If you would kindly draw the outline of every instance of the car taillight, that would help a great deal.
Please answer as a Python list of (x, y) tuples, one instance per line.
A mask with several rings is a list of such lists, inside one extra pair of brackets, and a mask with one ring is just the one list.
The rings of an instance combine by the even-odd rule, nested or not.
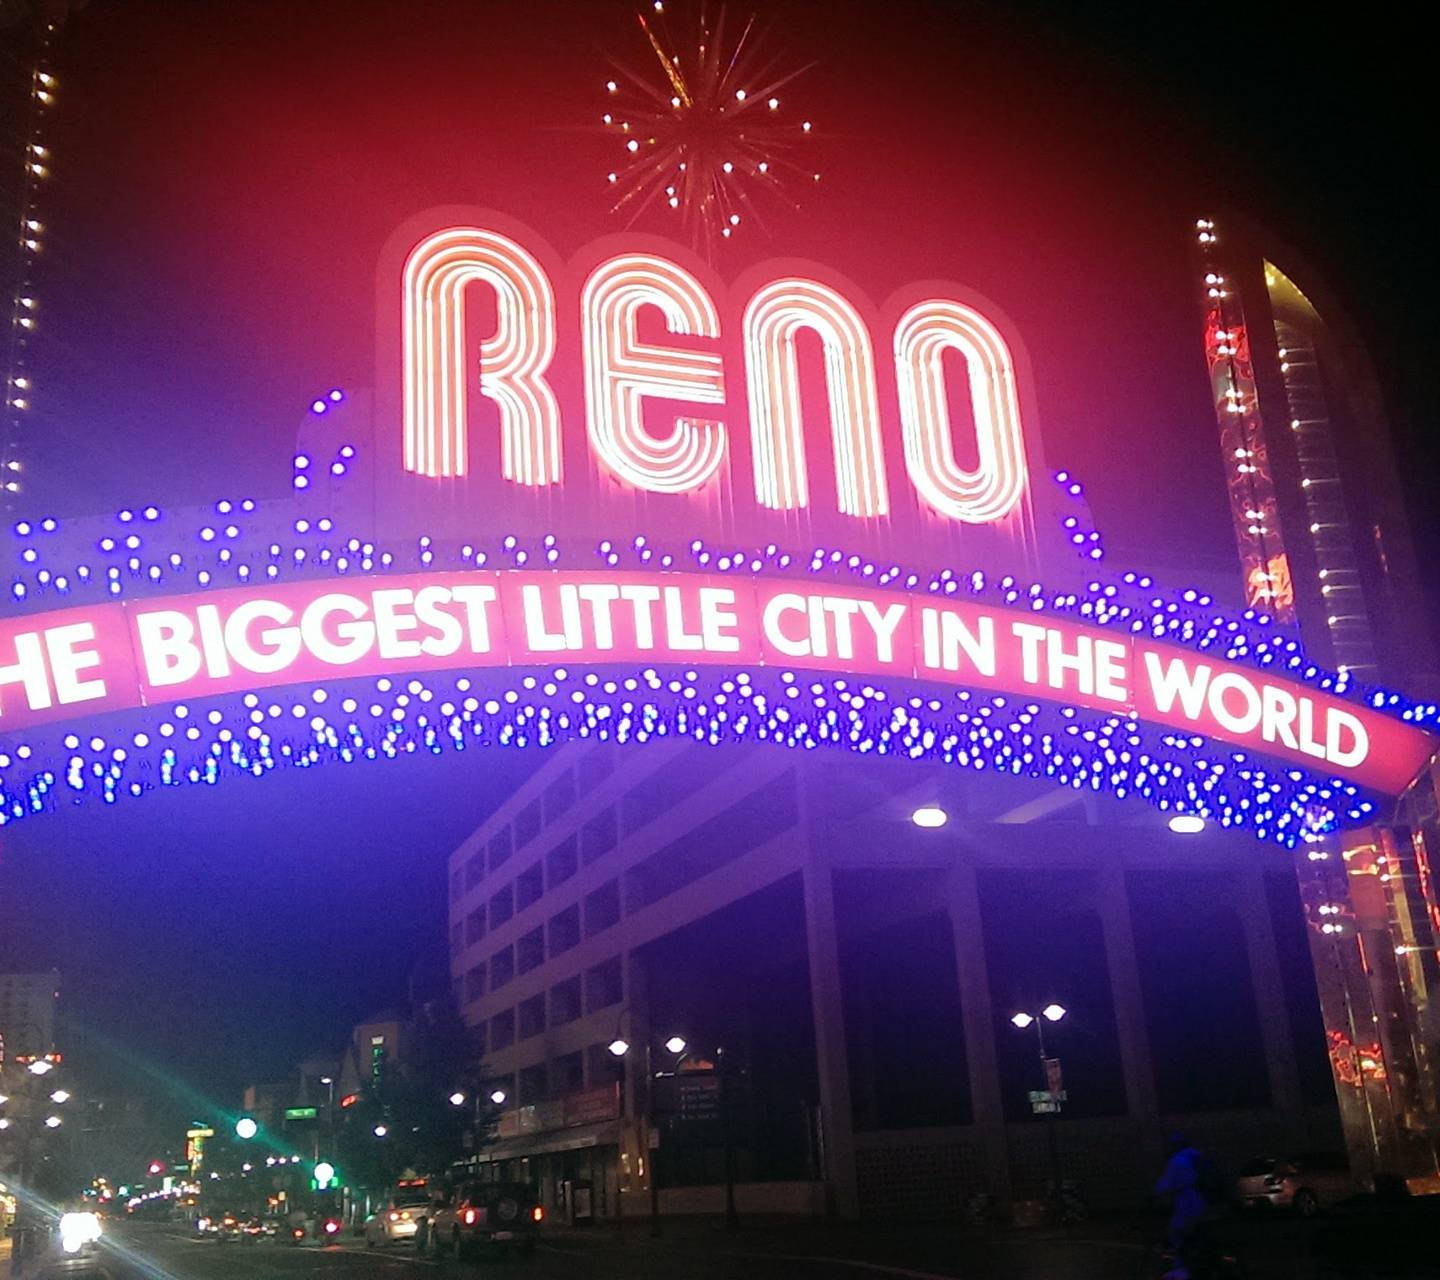
[(327, 1234), (334, 1234), (338, 1232), (340, 1228), (340, 1224), (336, 1221), (332, 1220), (327, 1220), (324, 1225), (324, 1229)]
[(531, 1214), (533, 1220), (537, 1223), (543, 1221), (544, 1212), (543, 1207), (537, 1205), (532, 1209)]
[(466, 1225), (473, 1225), (477, 1219), (477, 1212), (473, 1208), (469, 1208), (464, 1211), (463, 1219)]
[(399, 1220), (399, 1215), (397, 1212), (391, 1211), (388, 1216), (390, 1221), (394, 1222)]

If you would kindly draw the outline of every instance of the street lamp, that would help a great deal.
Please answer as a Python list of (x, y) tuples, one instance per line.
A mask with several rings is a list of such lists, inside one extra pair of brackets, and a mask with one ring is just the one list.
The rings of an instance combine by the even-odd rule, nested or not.
[(372, 1131), (375, 1137), (383, 1139), (389, 1132), (388, 1127), (382, 1123), (375, 1125)]
[(237, 1137), (244, 1141), (249, 1141), (255, 1138), (258, 1132), (258, 1124), (252, 1117), (242, 1116), (236, 1122), (234, 1128)]
[(71, 1096), (69, 1092), (63, 1089), (58, 1089), (50, 1094), (50, 1100), (57, 1105), (61, 1105), (68, 1101)]
[(61, 1117), (52, 1114), (45, 1119), (44, 1123), (47, 1128), (54, 1129), (60, 1127), (63, 1122)]
[(948, 820), (948, 814), (943, 808), (934, 804), (927, 804), (919, 807), (912, 812), (911, 820), (916, 826), (926, 829), (936, 829), (945, 825)]
[(54, 1064), (43, 1058), (39, 1058), (28, 1064), (27, 1070), (32, 1074), (39, 1076), (43, 1076), (53, 1069)]
[[(651, 1222), (650, 1235), (655, 1238), (661, 1235), (659, 1204), (658, 1169), (655, 1152), (659, 1149), (650, 1145), (651, 1132), (656, 1126), (654, 1098), (654, 1074), (652, 1057), (651, 1038), (647, 1033), (644, 1044), (644, 1067), (646, 1082), (644, 1101), (644, 1147), (649, 1163), (649, 1179)], [(673, 1035), (662, 1043), (666, 1051), (678, 1058), (684, 1055), (688, 1046), (683, 1036)], [(629, 1053), (631, 1045), (618, 1035), (606, 1048), (615, 1058), (622, 1059)]]
[(1055, 1201), (1059, 1202), (1062, 1195), (1062, 1187), (1057, 1125), (1060, 1100), (1057, 1092), (1051, 1089), (1050, 1059), (1047, 1054), (1044, 1035), (1044, 1023), (1059, 1023), (1069, 1012), (1060, 1004), (1052, 1002), (1041, 1009), (1038, 1015), (1023, 1011), (1014, 1013), (1009, 1021), (1019, 1030), (1023, 1031), (1033, 1026), (1036, 1032), (1042, 1075), (1043, 1092), (1050, 1094), (1047, 1125)]
[(507, 1095), (504, 1089), (496, 1088), (491, 1092), (490, 1097), (491, 1102), (497, 1106), (503, 1105), (507, 1099)]
[(450, 1094), (448, 1100), (452, 1106), (457, 1107), (463, 1106), (466, 1100), (466, 1096), (462, 1091), (456, 1090)]

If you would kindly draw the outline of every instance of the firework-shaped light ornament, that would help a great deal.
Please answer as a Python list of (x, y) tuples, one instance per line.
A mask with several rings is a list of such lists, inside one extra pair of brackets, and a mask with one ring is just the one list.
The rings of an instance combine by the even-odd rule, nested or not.
[(798, 208), (794, 193), (801, 183), (813, 185), (821, 176), (801, 162), (812, 122), (789, 115), (779, 93), (806, 68), (784, 71), (762, 50), (754, 16), (744, 22), (733, 42), (727, 40), (725, 11), (721, 8), (712, 20), (703, 7), (695, 14), (683, 39), (672, 38), (663, 0), (654, 0), (650, 10), (638, 14), (639, 24), (658, 65), (659, 76), (638, 74), (617, 62), (614, 77), (606, 82), (607, 104), (602, 123), (620, 140), (625, 163), (606, 174), (617, 195), (612, 212), (627, 214), (627, 227), (649, 209), (672, 210), (695, 249), (713, 261), (720, 243), (750, 224), (763, 224), (755, 196), (765, 193), (779, 204)]

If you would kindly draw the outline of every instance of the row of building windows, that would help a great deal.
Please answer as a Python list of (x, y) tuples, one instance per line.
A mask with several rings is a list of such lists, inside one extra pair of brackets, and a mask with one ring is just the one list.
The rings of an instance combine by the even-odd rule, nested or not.
[(482, 882), (488, 873), (493, 873), (538, 836), (543, 828), (554, 823), (574, 806), (579, 796), (614, 771), (614, 763), (610, 748), (599, 745), (582, 756), (577, 769), (564, 771), (549, 783), (542, 794), (524, 807), (509, 824), (494, 833), (484, 848), (476, 850), (451, 876), (451, 897), (454, 902)]
[[(497, 1051), (542, 1034), (547, 1030), (574, 1022), (584, 1015), (595, 1013), (621, 1003), (623, 999), (623, 978), (621, 958), (617, 955), (552, 986), (547, 992), (540, 992), (515, 1006), (499, 1011), (475, 1028), (479, 1052)], [(485, 992), (486, 964), (472, 967), (463, 980), (464, 997), (473, 1001)]]
[(603, 1043), (596, 1043), (576, 1051), (524, 1067), (518, 1072), (495, 1077), (493, 1083), (504, 1091), (510, 1101), (507, 1105), (530, 1106), (585, 1090), (615, 1086), (620, 1078), (620, 1067)]
[[(579, 794), (613, 772), (614, 764), (609, 748), (598, 748), (582, 758), (578, 771), (568, 770), (552, 781), (541, 795), (522, 809), (513, 822), (493, 833), (485, 848), (476, 851), (451, 875), (451, 900), (456, 903), (538, 836), (543, 827), (552, 824), (573, 807)], [(541, 861), (531, 866), (513, 884), (490, 899), (490, 928), (539, 897), (615, 846), (617, 835), (617, 816), (613, 807), (585, 823), (579, 841), (573, 836), (559, 844), (545, 856), (543, 884)], [(698, 746), (688, 746), (621, 796), (619, 822), (625, 836), (633, 833), (714, 778), (714, 766), (697, 767)]]
[[(624, 876), (605, 883), (490, 956), (488, 991), (497, 991), (519, 974), (524, 974), (619, 923), (624, 914), (634, 913), (716, 870), (794, 825), (798, 820), (798, 790), (795, 772), (787, 770), (629, 869)], [(542, 864), (538, 862), (451, 927), (451, 951), (457, 955), (539, 899)], [(577, 857), (588, 864), (617, 846), (615, 811), (611, 808), (585, 824), (578, 844), (572, 835), (544, 859), (544, 877), (552, 889), (577, 873)], [(465, 985), (465, 1004), (486, 992), (484, 964), (470, 969)]]

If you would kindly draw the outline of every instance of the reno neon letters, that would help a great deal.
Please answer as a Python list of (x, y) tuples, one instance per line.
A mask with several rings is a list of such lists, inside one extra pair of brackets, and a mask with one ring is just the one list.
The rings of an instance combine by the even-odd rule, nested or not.
[[(1023, 504), (1028, 476), (1014, 358), (999, 329), (971, 305), (945, 297), (926, 298), (907, 308), (882, 346), (854, 302), (828, 283), (789, 274), (758, 287), (734, 315), (723, 318), (705, 285), (685, 268), (655, 253), (620, 253), (606, 258), (588, 273), (579, 291), (579, 342), (589, 451), (610, 476), (637, 490), (669, 494), (696, 493), (713, 482), (731, 449), (750, 447), (756, 504), (770, 510), (801, 510), (814, 504), (807, 451), (828, 443), (833, 459), (835, 510), (862, 521), (890, 514), (896, 480), (886, 473), (884, 438), (887, 428), (902, 435), (905, 472), (920, 502), (942, 519), (976, 525), (1002, 521)], [(552, 382), (559, 316), (555, 287), (535, 257), (515, 239), (478, 226), (453, 226), (424, 235), (404, 262), (401, 334), (404, 468), (415, 474), (443, 479), (468, 475), (466, 387), (477, 371), (480, 393), (499, 405), (503, 474), (510, 483), (537, 488), (563, 483), (560, 410)], [(808, 330), (823, 348), (828, 432), (802, 422), (796, 338)], [(946, 351), (963, 360), (977, 462), (973, 471), (959, 465), (944, 363)], [(493, 290), (495, 327), (487, 334), (467, 333), (466, 287), (476, 281)], [(666, 428), (646, 428), (645, 399), (717, 407), (714, 416), (675, 412)], [(657, 308), (677, 344), (641, 340), (638, 317), (644, 307)], [(876, 364), (881, 357), (894, 361), (895, 404), (882, 404)], [(731, 325), (739, 339), (744, 369), (727, 368), (721, 341)], [(722, 417), (748, 411), (748, 427)], [(743, 373), (744, 394), (731, 385)]]

